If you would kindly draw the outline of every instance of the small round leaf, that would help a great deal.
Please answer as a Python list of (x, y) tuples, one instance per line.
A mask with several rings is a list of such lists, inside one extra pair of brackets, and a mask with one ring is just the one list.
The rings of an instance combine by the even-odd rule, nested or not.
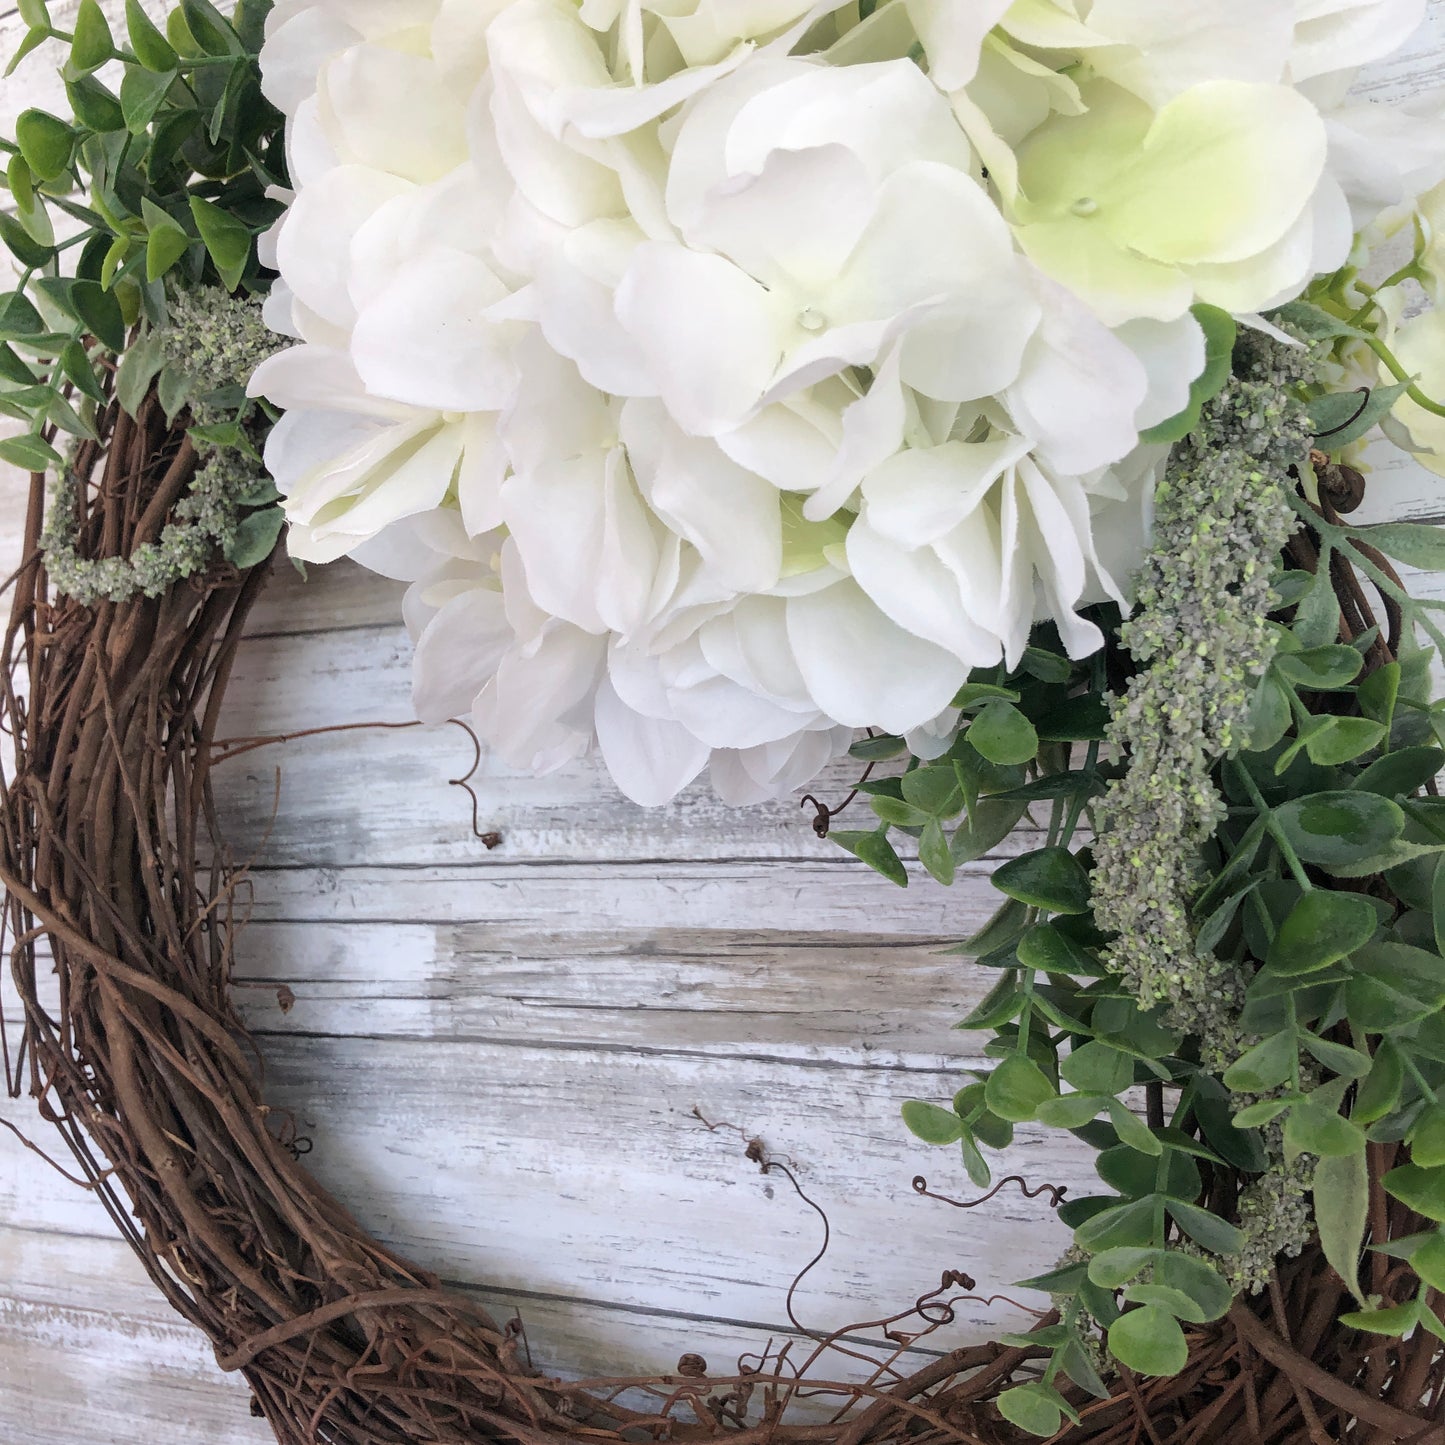
[(1177, 1320), (1166, 1310), (1156, 1305), (1146, 1305), (1121, 1315), (1108, 1330), (1109, 1349), (1118, 1361), (1137, 1373), (1152, 1376), (1174, 1375), (1183, 1369), (1188, 1359), (1188, 1344)]
[(1034, 851), (1004, 863), (992, 875), (993, 886), (1009, 896), (1031, 906), (1062, 914), (1082, 914), (1088, 912), (1090, 891), (1089, 876), (1076, 858), (1062, 847), (1051, 847)]

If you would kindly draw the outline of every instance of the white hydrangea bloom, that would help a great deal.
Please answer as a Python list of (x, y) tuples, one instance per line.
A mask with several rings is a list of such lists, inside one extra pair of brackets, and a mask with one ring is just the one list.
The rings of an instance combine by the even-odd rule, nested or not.
[(1349, 252), (1353, 229), (1437, 181), (1435, 144), (1396, 145), (1383, 119), (1343, 103), (1350, 68), (1399, 44), (1421, 0), (881, 0), (865, 19), (853, 0), (278, 0), (261, 61), (268, 95), (286, 112), (294, 197), (269, 244), (281, 277), (266, 315), (299, 343), (261, 368), (252, 387), (286, 409), (267, 454), (287, 506), (292, 554), (318, 562), (345, 555), (407, 582), (418, 716), (433, 722), (469, 711), (486, 743), (515, 768), (547, 772), (596, 749), (625, 793), (643, 804), (664, 803), (706, 770), (727, 802), (750, 803), (802, 787), (866, 726), (906, 734), (923, 753), (945, 752), (958, 718), (950, 704), (972, 669), (1019, 658), (1035, 623), (1051, 619), (1075, 656), (1099, 645), (1086, 606), (1127, 596), (1165, 451), (1141, 435), (1182, 410), (1206, 358), (1197, 302), (1245, 314), (1292, 296)]

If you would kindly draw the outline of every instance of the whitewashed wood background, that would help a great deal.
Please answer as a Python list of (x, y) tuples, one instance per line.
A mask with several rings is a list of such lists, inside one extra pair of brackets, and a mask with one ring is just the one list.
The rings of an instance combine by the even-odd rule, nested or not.
[[(734, 1133), (707, 1133), (692, 1111), (733, 1122), (786, 1157), (833, 1222), (833, 1249), (798, 1294), (803, 1321), (827, 1329), (903, 1307), (955, 1266), (976, 1275), (985, 1294), (1055, 1260), (1065, 1236), (1041, 1209), (1011, 1194), (968, 1216), (913, 1194), (913, 1175), (969, 1195), (951, 1154), (911, 1142), (897, 1114), (906, 1097), (948, 1098), (974, 1055), (971, 1037), (950, 1031), (986, 982), (938, 948), (970, 931), (993, 905), (983, 864), (945, 892), (918, 875), (905, 895), (817, 839), (793, 803), (731, 812), (697, 786), (667, 810), (644, 811), (616, 798), (600, 768), (586, 766), (537, 782), (485, 762), (476, 779), (483, 825), (504, 835), (493, 853), (473, 837), (468, 799), (446, 781), (470, 766), (472, 745), (456, 730), (341, 734), (252, 753), (224, 773), (221, 803), (239, 853), (257, 852), (255, 917), (241, 945), (240, 998), (267, 1055), (272, 1098), (295, 1109), (315, 1144), (314, 1169), (381, 1237), (525, 1323), (534, 1353), (552, 1369), (589, 1374), (669, 1368), (688, 1350), (719, 1366), (786, 1334), (785, 1289), (819, 1244), (818, 1220), (779, 1176), (761, 1177)], [(11, 1445), (265, 1445), (242, 1381), (220, 1375), (204, 1343), (159, 1300), (96, 1203), (0, 1135), (0, 1439)], [(408, 716), (408, 652), (396, 587), (342, 563), (303, 582), (283, 568), (255, 618), (231, 688), (227, 733), (249, 735)], [(1368, 77), (1366, 89), (1384, 98), (1445, 82), (1445, 0), (1437, 0), (1412, 51)], [(1436, 519), (1443, 513), (1440, 479), (1395, 460), (1373, 485), (1375, 515)], [(1036, 1179), (1087, 1186), (1089, 1160), (1046, 1134), (1024, 1129), (1007, 1165)], [(0, 84), (0, 132), (28, 105), (62, 106), (58, 78), (37, 58)], [(0, 577), (18, 561), (23, 478), (0, 474)], [(1006, 1305), (971, 1309), (935, 1346), (961, 1344), (1024, 1318)], [(0, 1101), (4, 1115), (48, 1145), (26, 1102)], [(0, 54), (9, 55), (23, 32), (15, 11), (0, 9)], [(823, 785), (825, 797), (846, 792), (847, 768)]]

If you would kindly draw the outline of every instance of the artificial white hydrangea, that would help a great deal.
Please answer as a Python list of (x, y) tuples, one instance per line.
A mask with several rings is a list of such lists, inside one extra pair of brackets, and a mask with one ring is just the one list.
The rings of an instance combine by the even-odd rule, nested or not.
[(416, 640), (415, 706), (426, 720), (470, 713), (485, 741), (513, 767), (546, 772), (596, 749), (628, 797), (661, 804), (707, 769), (720, 796), (744, 804), (803, 786), (867, 725), (946, 747), (956, 690), (974, 668), (1018, 659), (1037, 620), (1052, 619), (1075, 656), (1100, 643), (1080, 609), (1128, 593), (1165, 449), (1142, 434), (1184, 409), (1206, 353), (1191, 307), (1205, 301), (1245, 316), (1290, 298), (1349, 255), (1355, 229), (1445, 176), (1437, 145), (1402, 150), (1394, 130), (1346, 103), (1350, 67), (1393, 49), (1419, 18), (1420, 0), (637, 0), (279, 0), (261, 60), (268, 95), (286, 112), (294, 197), (271, 242), (281, 278), (267, 316), (298, 344), (263, 365), (252, 387), (286, 409), (266, 456), (286, 500), (293, 556), (321, 562), (345, 555), (412, 584), (406, 614)]

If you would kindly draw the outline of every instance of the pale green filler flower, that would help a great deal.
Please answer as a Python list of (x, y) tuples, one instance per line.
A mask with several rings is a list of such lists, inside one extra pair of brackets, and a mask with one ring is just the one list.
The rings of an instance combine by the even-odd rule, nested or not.
[[(1132, 986), (1146, 1011), (1164, 1005), (1167, 1025), (1197, 1038), (1204, 1067), (1221, 1073), (1249, 1042), (1238, 1025), (1247, 980), (1235, 966), (1197, 948), (1190, 906), (1199, 886), (1201, 850), (1219, 826), (1226, 808), (1212, 778), (1218, 761), (1243, 744), (1255, 685), (1273, 658), (1273, 634), (1267, 622), (1277, 558), (1295, 527), (1290, 469), (1306, 461), (1313, 438), (1297, 389), (1311, 369), (1311, 354), (1248, 331), (1237, 346), (1234, 379), (1206, 409), (1200, 428), (1176, 449), (1157, 497), (1156, 536), (1139, 586), (1137, 611), (1122, 633), (1123, 641), (1145, 669), (1115, 705), (1109, 739), (1128, 761), (1126, 774), (1112, 784), (1099, 809), (1093, 894), (1096, 921), (1116, 936), (1107, 961)], [(1265, 1134), (1270, 1166), (1240, 1193), (1240, 1219), (1247, 1241), (1239, 1255), (1215, 1261), (1235, 1289), (1262, 1289), (1280, 1253), (1297, 1254), (1310, 1235), (1308, 1160), (1286, 1164), (1277, 1130)]]
[(1309, 352), (1292, 350), (1258, 333), (1245, 332), (1236, 351), (1236, 376), (1209, 406), (1196, 433), (1177, 447), (1156, 497), (1156, 537), (1139, 583), (1136, 611), (1121, 639), (1145, 669), (1115, 704), (1109, 739), (1130, 764), (1099, 805), (1093, 904), (1100, 926), (1117, 935), (1108, 963), (1131, 984), (1146, 1011), (1167, 1003), (1168, 1025), (1200, 1038), (1208, 1068), (1231, 1062), (1238, 1052), (1237, 1016), (1245, 983), (1233, 966), (1196, 949), (1189, 907), (1199, 884), (1201, 851), (1225, 815), (1212, 774), (1217, 762), (1243, 742), (1256, 681), (1272, 661), (1274, 636), (1268, 623), (1276, 558), (1294, 529), (1289, 469), (1306, 461), (1312, 439), (1306, 410), (1293, 391), (1309, 369)]
[[(155, 598), (179, 581), (206, 568), (234, 537), (240, 513), (239, 501), (266, 479), (262, 464), (238, 450), (199, 443), (200, 462), (188, 492), (178, 503), (158, 542), (141, 544), (130, 556), (92, 559), (79, 556), (75, 533), (78, 481), (69, 462), (52, 481), (43, 544), (48, 575), (58, 591), (87, 606), (102, 600), (121, 603), (137, 594)], [(168, 321), (157, 333), (168, 359), (190, 379), (192, 421), (202, 425), (227, 420), (233, 409), (203, 401), (208, 394), (244, 387), (255, 367), (277, 349), (277, 339), (262, 322), (259, 302), (232, 296), (217, 287), (177, 293), (170, 299)]]

